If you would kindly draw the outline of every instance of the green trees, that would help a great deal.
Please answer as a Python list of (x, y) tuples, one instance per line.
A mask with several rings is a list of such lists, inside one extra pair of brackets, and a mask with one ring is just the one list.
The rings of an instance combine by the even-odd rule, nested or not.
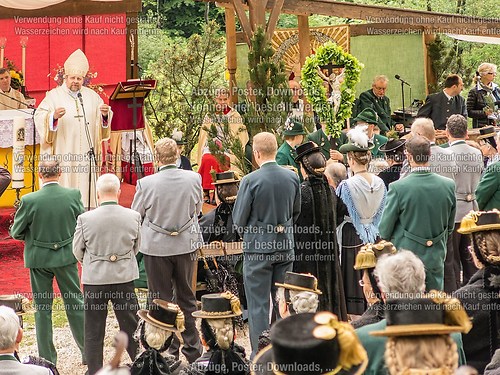
[(195, 34), (186, 40), (175, 38), (167, 38), (163, 50), (156, 61), (151, 61), (146, 74), (158, 80), (157, 88), (150, 96), (146, 106), (148, 119), (156, 137), (169, 136), (174, 128), (182, 130), (187, 141), (186, 151), (188, 155), (196, 143), (202, 121), (209, 106), (213, 101), (212, 97), (214, 89), (223, 84), (225, 51), (224, 44), (224, 37), (219, 34), (217, 24), (213, 21), (203, 26), (203, 31), (201, 35)]

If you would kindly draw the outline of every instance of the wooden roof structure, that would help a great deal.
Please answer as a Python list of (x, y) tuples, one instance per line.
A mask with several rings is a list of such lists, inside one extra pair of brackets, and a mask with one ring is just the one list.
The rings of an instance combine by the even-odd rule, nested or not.
[[(431, 40), (433, 34), (441, 33), (475, 35), (494, 37), (500, 37), (500, 18), (490, 18), (414, 10), (382, 6), (358, 4), (331, 0), (216, 0), (217, 5), (225, 8), (226, 24), (227, 63), (230, 77), (230, 89), (236, 87), (236, 44), (237, 38), (235, 26), (235, 15), (237, 15), (243, 31), (244, 39), (248, 45), (254, 32), (259, 25), (265, 28), (267, 37), (272, 40), (280, 13), (294, 14), (298, 17), (298, 34), (301, 66), (310, 52), (310, 36), (308, 16), (314, 14), (367, 21), (367, 24), (359, 25), (358, 32), (363, 28), (369, 29), (373, 35), (395, 35), (408, 33), (417, 29), (423, 30), (426, 40)], [(266, 15), (269, 11), (270, 14), (266, 22)], [(238, 99), (231, 97), (233, 102)]]

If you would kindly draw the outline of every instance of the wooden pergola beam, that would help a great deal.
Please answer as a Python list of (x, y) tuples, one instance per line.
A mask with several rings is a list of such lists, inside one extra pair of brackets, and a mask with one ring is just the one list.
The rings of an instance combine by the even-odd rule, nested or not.
[(284, 4), (284, 0), (277, 0), (275, 4), (275, 7), (272, 8), (269, 19), (268, 20), (266, 31), (266, 35), (268, 39), (270, 41), (273, 35), (281, 13), (283, 4)]
[(137, 13), (141, 11), (142, 4), (141, 0), (128, 0), (104, 2), (85, 0), (68, 0), (61, 3), (39, 9), (27, 10), (16, 9), (0, 6), (0, 19), (5, 19), (17, 17), (41, 17), (48, 16), (52, 17), (63, 16), (71, 16), (92, 15), (105, 14), (128, 13)]
[(246, 43), (250, 46), (250, 41), (253, 35), (253, 30), (249, 19), (245, 11), (245, 8), (241, 0), (229, 0), (230, 4), (229, 8), (233, 8), (237, 15), (244, 34)]
[[(330, 0), (285, 0), (282, 9), (283, 13), (302, 15), (310, 15), (315, 14), (362, 20), (371, 23), (402, 24), (400, 35), (404, 33), (405, 29), (411, 26), (422, 26), (426, 28), (426, 32), (433, 33), (448, 33), (500, 37), (500, 23), (497, 19), (468, 16), (453, 14), (403, 9), (391, 7), (359, 4), (342, 2)], [(268, 0), (267, 5), (267, 10), (272, 10), (278, 0)], [(231, 0), (216, 0), (221, 5), (229, 4)], [(380, 33), (385, 32), (381, 29)]]

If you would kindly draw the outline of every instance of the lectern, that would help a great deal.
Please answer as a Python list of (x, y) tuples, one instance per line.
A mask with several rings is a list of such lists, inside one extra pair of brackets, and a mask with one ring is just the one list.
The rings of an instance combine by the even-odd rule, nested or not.
[(144, 176), (144, 170), (142, 161), (136, 147), (137, 139), (137, 129), (145, 129), (145, 124), (143, 112), (143, 107), (144, 101), (151, 91), (156, 88), (156, 80), (130, 80), (118, 83), (110, 98), (110, 105), (112, 106), (114, 114), (111, 126), (111, 131), (128, 131), (133, 130), (133, 140), (131, 140), (130, 155), (129, 163), (133, 164), (134, 168), (129, 168), (128, 172), (124, 177), (127, 182), (132, 183), (134, 171), (138, 180)]

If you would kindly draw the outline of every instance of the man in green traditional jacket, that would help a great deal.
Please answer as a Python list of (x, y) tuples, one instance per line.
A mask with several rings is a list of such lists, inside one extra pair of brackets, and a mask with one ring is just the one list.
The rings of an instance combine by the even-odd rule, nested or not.
[(390, 100), (385, 94), (388, 84), (388, 78), (384, 75), (377, 75), (372, 82), (372, 88), (360, 94), (357, 106), (357, 116), (364, 110), (368, 108), (373, 109), (377, 114), (380, 120), (379, 125), (382, 136), (389, 130), (397, 125), (391, 116), (392, 111), (390, 105)]
[[(488, 211), (494, 209), (500, 210), (500, 160), (488, 166), (485, 171), (476, 189), (475, 194), (480, 211)], [(500, 148), (500, 146), (496, 147)]]
[(315, 116), (315, 120), (321, 127), (317, 130), (307, 135), (306, 139), (313, 142), (319, 146), (321, 151), (327, 160), (331, 159), (337, 161), (344, 162), (344, 155), (338, 151), (339, 147), (348, 142), (348, 138), (344, 132), (341, 132), (339, 137), (335, 138), (331, 136), (326, 135), (326, 123), (320, 121), (316, 114)]
[(53, 286), (54, 276), (59, 287), (72, 334), (82, 355), (82, 362), (85, 362), (83, 355), (84, 343), (84, 310), (83, 297), (80, 286), (77, 263), (72, 251), (72, 244), (77, 218), (84, 210), (80, 190), (61, 187), (58, 182), (61, 175), (61, 168), (55, 156), (45, 158), (40, 161), (38, 175), (43, 184), (40, 190), (26, 195), (21, 199), (21, 203), (16, 213), (10, 233), (13, 238), (24, 241), (24, 253), (25, 267), (29, 269), (35, 310), (35, 322), (38, 351), (40, 356), (56, 364), (57, 354), (53, 341), (52, 320), (52, 308), (54, 295)]
[(284, 142), (279, 148), (276, 155), (276, 161), (278, 165), (287, 166), (291, 166), (298, 175), (301, 181), (303, 180), (298, 165), (294, 160), (297, 155), (294, 148), (302, 143), (306, 134), (302, 122), (297, 118), (289, 117), (285, 123), (283, 133)]
[(386, 144), (388, 140), (385, 136), (378, 134), (380, 130), (379, 128), (380, 120), (377, 113), (371, 108), (365, 109), (354, 118), (353, 121), (357, 126), (367, 126), (366, 130), (369, 140), (374, 146), (371, 150), (372, 156), (375, 158), (384, 158), (385, 154), (380, 151), (380, 147), (385, 144)]
[(431, 172), (429, 167), (430, 149), (430, 142), (422, 136), (413, 136), (406, 144), (407, 156), (411, 169), (411, 173), (403, 179), (392, 183), (387, 196), (386, 205), (379, 226), (380, 238), (390, 241), (399, 249), (407, 249), (416, 254), (424, 263), (426, 271), (426, 291), (433, 289), (443, 290), (444, 284), (444, 264), (447, 248), (447, 238), (453, 232), (456, 212), (455, 185), (454, 181)]

